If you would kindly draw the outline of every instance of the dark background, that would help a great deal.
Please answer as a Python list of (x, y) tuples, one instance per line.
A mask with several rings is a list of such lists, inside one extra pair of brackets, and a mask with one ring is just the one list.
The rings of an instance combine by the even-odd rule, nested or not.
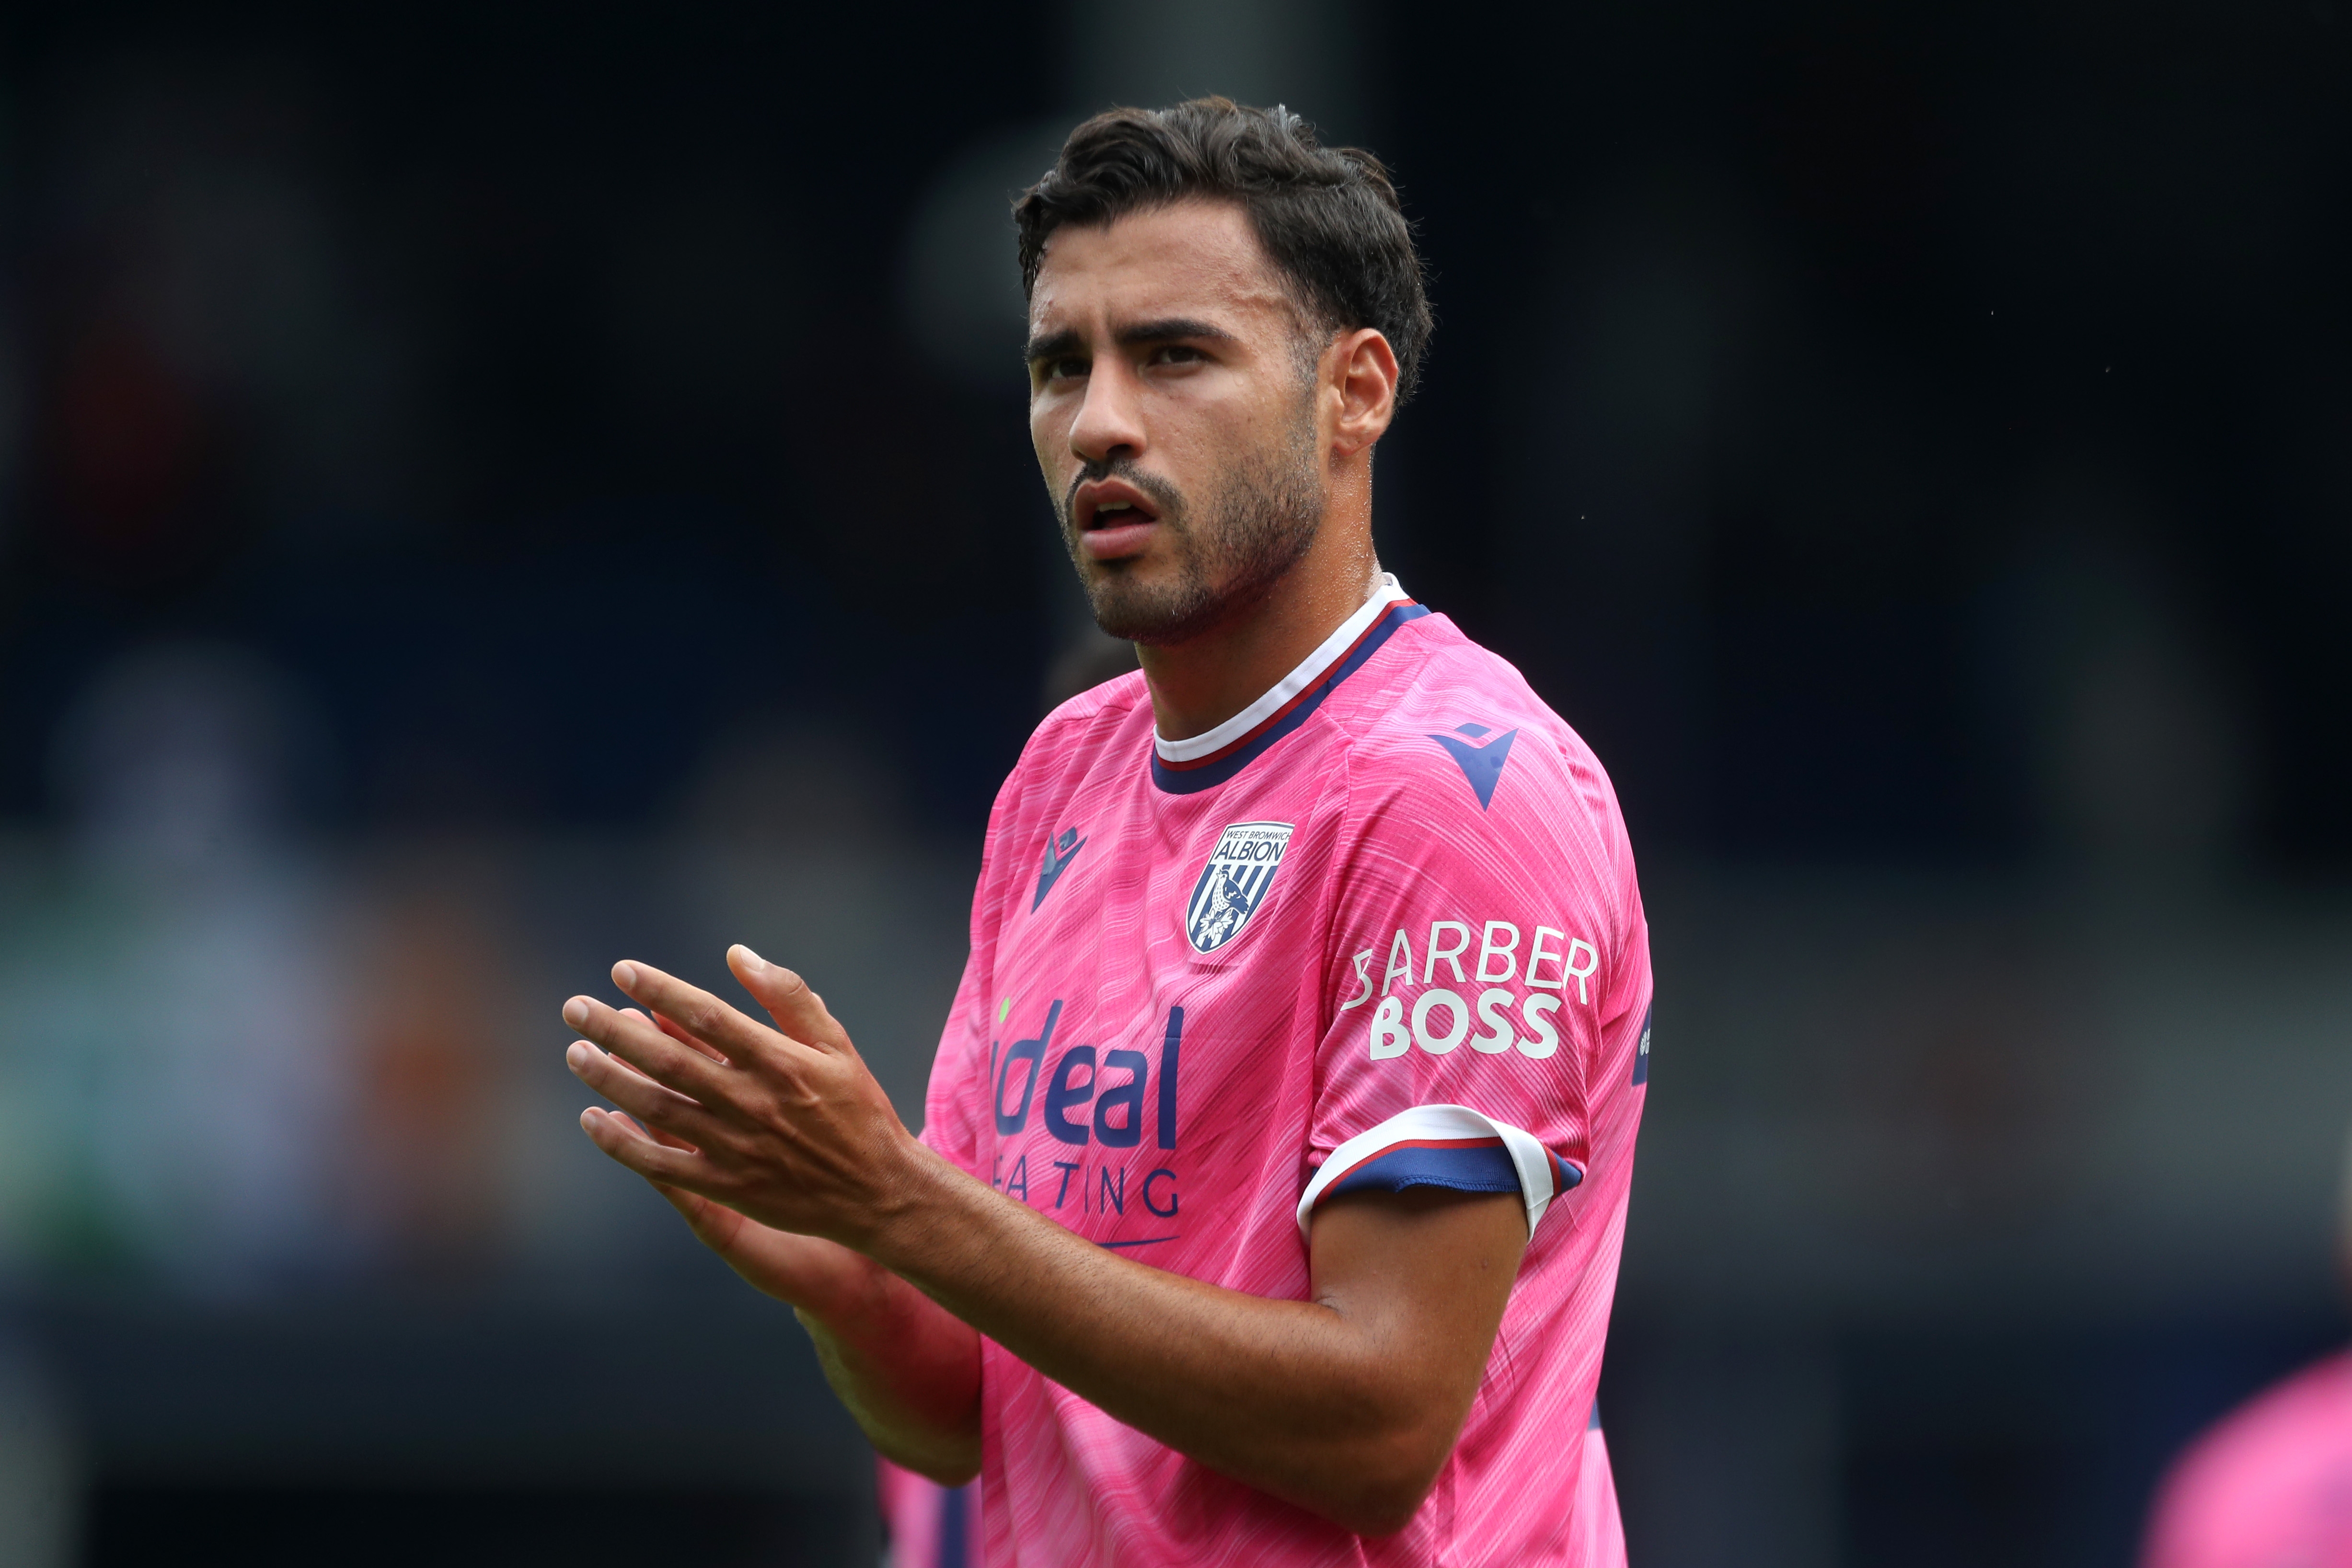
[(910, 1117), (949, 989), (986, 807), (1032, 723), (1108, 652), (1085, 625), (1023, 437), (1019, 296), (1002, 203), (1087, 109), (1210, 89), (1286, 103), (1391, 161), (1422, 231), (1440, 324), (1423, 390), (1381, 452), (1381, 548), (1412, 591), (1517, 663), (1612, 767), (1643, 862), (1660, 974), (1659, 1058), (1604, 1395), (1634, 1561), (1679, 1564), (2126, 1563), (2160, 1467), (2205, 1420), (2341, 1335), (2331, 1258), (2352, 1030), (2352, 14), (2298, 5), (1494, 7), (1118, 4), (823, 10), (19, 5), (0, 23), (0, 1242), (3, 1539), (10, 1562), (613, 1559), (642, 1543), (679, 1563), (870, 1561), (866, 1464), (783, 1313), (750, 1296), (578, 1140), (553, 1005), (625, 950), (703, 974), (738, 937), (822, 976)]

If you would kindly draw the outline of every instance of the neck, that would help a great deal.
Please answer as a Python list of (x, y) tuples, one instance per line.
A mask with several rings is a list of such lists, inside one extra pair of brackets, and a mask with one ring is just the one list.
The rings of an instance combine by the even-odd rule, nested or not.
[(1332, 515), (1305, 556), (1264, 596), (1196, 637), (1177, 646), (1138, 647), (1153, 705), (1157, 732), (1167, 741), (1185, 740), (1202, 733), (1244, 710), (1302, 662), (1369, 598), (1381, 576), (1368, 521)]

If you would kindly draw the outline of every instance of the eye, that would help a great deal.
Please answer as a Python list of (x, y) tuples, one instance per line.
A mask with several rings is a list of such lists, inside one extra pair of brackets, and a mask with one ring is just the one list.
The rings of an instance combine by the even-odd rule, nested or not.
[(1150, 363), (1160, 364), (1183, 364), (1204, 363), (1205, 357), (1198, 348), (1181, 344), (1170, 344), (1155, 349)]
[(1089, 362), (1083, 358), (1066, 356), (1043, 362), (1041, 368), (1042, 378), (1047, 382), (1085, 377), (1089, 368)]

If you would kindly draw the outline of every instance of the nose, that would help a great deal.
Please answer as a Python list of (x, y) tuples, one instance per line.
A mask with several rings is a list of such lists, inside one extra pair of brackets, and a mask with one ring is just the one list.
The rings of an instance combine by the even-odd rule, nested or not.
[(1086, 464), (1102, 464), (1118, 456), (1140, 457), (1147, 444), (1137, 381), (1118, 355), (1098, 358), (1090, 368), (1084, 401), (1070, 428), (1069, 442), (1071, 451)]

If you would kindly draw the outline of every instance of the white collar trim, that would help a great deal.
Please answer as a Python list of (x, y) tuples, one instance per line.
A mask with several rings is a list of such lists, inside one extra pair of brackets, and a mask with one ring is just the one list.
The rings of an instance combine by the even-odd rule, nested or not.
[(1188, 763), (1206, 758), (1244, 738), (1317, 681), (1391, 605), (1411, 599), (1392, 574), (1383, 574), (1370, 598), (1286, 678), (1242, 710), (1202, 735), (1171, 742), (1154, 733), (1155, 752), (1163, 762)]

